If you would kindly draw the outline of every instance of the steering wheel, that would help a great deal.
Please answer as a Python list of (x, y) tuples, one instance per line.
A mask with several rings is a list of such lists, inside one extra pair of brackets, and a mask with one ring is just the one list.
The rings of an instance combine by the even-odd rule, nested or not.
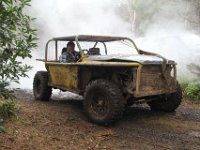
[(82, 51), (81, 49), (81, 53), (83, 53), (85, 55), (89, 55), (89, 51), (87, 49), (83, 49)]

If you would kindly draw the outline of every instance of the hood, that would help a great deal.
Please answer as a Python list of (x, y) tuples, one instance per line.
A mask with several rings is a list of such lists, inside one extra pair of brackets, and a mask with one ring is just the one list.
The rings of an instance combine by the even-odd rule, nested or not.
[[(94, 61), (100, 61), (119, 62), (119, 61), (126, 62), (137, 62), (143, 64), (162, 64), (163, 60), (162, 58), (156, 56), (144, 55), (95, 55), (93, 56), (89, 56), (88, 59)], [(175, 62), (170, 60), (169, 62), (168, 60), (168, 64), (172, 64)]]

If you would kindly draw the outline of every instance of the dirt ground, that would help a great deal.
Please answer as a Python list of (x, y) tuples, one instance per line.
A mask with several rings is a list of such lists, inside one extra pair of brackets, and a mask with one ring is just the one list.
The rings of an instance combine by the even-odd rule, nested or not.
[(179, 149), (183, 150), (187, 149), (198, 150), (200, 149), (200, 104), (194, 104), (185, 99), (180, 107), (173, 113), (161, 113), (150, 111), (149, 107), (145, 105), (134, 106), (127, 109), (126, 110), (122, 119), (117, 124), (112, 127), (105, 127), (90, 123), (85, 116), (82, 107), (81, 97), (68, 93), (63, 95), (59, 94), (54, 94), (51, 101), (47, 102), (35, 101), (31, 92), (29, 91), (20, 91), (16, 92), (19, 109), (17, 114), (18, 118), (13, 121), (10, 120), (6, 121), (5, 126), (8, 133), (0, 135), (0, 149), (20, 150), (24, 149), (31, 150), (46, 150), (69, 149), (77, 150), (82, 149), (119, 149), (144, 150), (155, 149), (162, 150)]

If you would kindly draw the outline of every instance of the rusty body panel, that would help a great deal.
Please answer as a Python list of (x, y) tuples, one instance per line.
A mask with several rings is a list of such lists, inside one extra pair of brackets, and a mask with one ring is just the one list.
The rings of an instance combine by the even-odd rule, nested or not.
[(78, 67), (76, 66), (65, 65), (61, 66), (55, 63), (51, 63), (53, 64), (48, 64), (47, 67), (48, 72), (49, 76), (49, 85), (53, 87), (59, 88), (63, 90), (69, 90), (69, 91), (77, 93), (76, 91), (78, 91)]
[[(49, 85), (53, 87), (59, 88), (63, 90), (67, 90), (75, 93), (79, 93), (81, 90), (81, 82), (79, 78), (81, 75), (82, 74), (80, 70), (84, 67), (126, 67), (136, 67), (140, 65), (139, 63), (129, 63), (111, 62), (106, 62), (88, 61), (82, 61), (84, 62), (73, 63), (69, 63), (51, 62), (46, 62), (45, 64), (49, 74)], [(89, 71), (88, 71), (83, 80), (89, 76)]]
[[(47, 62), (46, 63), (47, 69), (49, 73), (50, 78), (49, 85), (59, 88), (63, 90), (67, 90), (75, 93), (79, 93), (84, 90), (85, 86), (90, 81), (90, 77), (92, 73), (90, 71), (90, 67), (95, 67), (96, 70), (100, 70), (98, 69), (102, 67), (108, 68), (111, 70), (112, 68), (129, 67), (135, 68), (135, 70), (132, 74), (133, 78), (133, 80), (129, 82), (129, 86), (127, 86), (128, 95), (136, 97), (141, 97), (157, 95), (168, 93), (172, 93), (176, 91), (176, 80), (173, 76), (175, 76), (175, 71), (172, 77), (170, 73), (172, 69), (176, 69), (170, 65), (169, 64), (165, 72), (166, 74), (167, 79), (165, 79), (162, 73), (162, 66), (160, 65), (143, 65), (138, 63), (128, 62), (110, 62), (88, 61), (82, 61), (84, 62), (72, 63)], [(81, 68), (84, 68), (82, 67), (87, 67), (88, 69), (86, 73), (81, 72)], [(87, 81), (85, 82), (85, 84), (83, 80)], [(79, 77), (82, 76), (82, 78)]]

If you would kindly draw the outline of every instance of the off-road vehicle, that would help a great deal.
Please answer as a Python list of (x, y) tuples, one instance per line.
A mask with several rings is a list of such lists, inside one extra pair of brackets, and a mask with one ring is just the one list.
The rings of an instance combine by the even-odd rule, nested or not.
[[(52, 93), (52, 89), (59, 89), (63, 91), (69, 91), (83, 96), (83, 106), (87, 116), (93, 122), (106, 125), (113, 123), (121, 117), (125, 108), (130, 105), (140, 103), (147, 103), (150, 107), (153, 110), (169, 112), (173, 111), (180, 105), (182, 98), (182, 92), (177, 80), (177, 73), (176, 64), (173, 60), (168, 60), (160, 55), (138, 49), (134, 41), (129, 38), (125, 37), (102, 36), (82, 35), (78, 35), (76, 36), (71, 36), (54, 38), (48, 41), (46, 45), (44, 62), (47, 71), (38, 71), (34, 77), (33, 88), (34, 95), (36, 100), (48, 101), (50, 98)], [(60, 62), (59, 57), (61, 53), (61, 49), (65, 46), (68, 41), (74, 41), (82, 57), (76, 62), (64, 63)]]

